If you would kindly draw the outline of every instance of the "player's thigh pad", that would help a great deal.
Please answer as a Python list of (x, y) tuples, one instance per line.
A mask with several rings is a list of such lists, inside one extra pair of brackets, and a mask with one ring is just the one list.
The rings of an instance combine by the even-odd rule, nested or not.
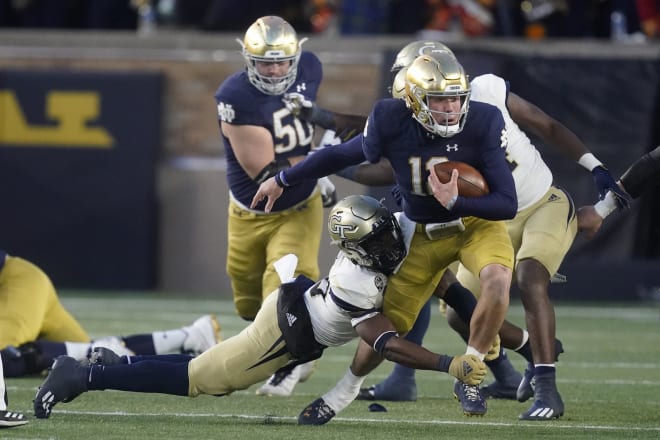
[(435, 240), (429, 240), (425, 233), (416, 231), (413, 237), (408, 254), (398, 271), (389, 277), (388, 283), (383, 301), (383, 312), (393, 323), (399, 333), (410, 331), (421, 309), (433, 293), (442, 275), (444, 269), (456, 260), (459, 242), (458, 234)]
[(478, 276), (482, 268), (490, 264), (498, 264), (513, 269), (514, 257), (513, 249), (506, 225), (504, 221), (491, 221), (473, 217), (468, 217), (463, 219), (467, 230), (460, 234), (461, 240), (459, 254), (459, 260), (466, 268), (476, 276)]
[(267, 295), (279, 287), (281, 281), (274, 268), (273, 263), (285, 255), (292, 253), (298, 256), (298, 265), (296, 271), (296, 275), (302, 274), (313, 280), (318, 280), (320, 273), (318, 263), (318, 257), (324, 221), (324, 216), (320, 193), (316, 191), (305, 202), (283, 212), (278, 220), (277, 231), (269, 238), (266, 250), (266, 259), (267, 263), (263, 278), (263, 295)]
[(537, 203), (519, 213), (508, 225), (509, 230), (516, 253), (516, 261), (532, 258), (542, 264), (552, 276), (556, 272), (572, 244), (577, 232), (577, 224), (575, 207), (569, 195), (559, 188), (551, 187), (544, 197)]
[(291, 359), (286, 349), (277, 321), (277, 294), (266, 298), (254, 321), (246, 328), (238, 334), (221, 342), (192, 360), (189, 364), (188, 372), (189, 376), (189, 395), (194, 397), (200, 394), (220, 395), (247, 388), (252, 385), (265, 380), (276, 371), (288, 363)]

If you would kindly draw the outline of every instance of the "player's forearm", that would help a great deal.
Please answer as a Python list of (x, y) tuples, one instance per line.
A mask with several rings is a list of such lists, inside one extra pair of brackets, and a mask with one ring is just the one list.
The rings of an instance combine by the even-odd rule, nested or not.
[(282, 180), (285, 181), (287, 186), (292, 186), (308, 180), (316, 179), (333, 174), (351, 165), (359, 164), (364, 161), (364, 155), (361, 149), (361, 141), (357, 138), (344, 144), (323, 148), (313, 154), (308, 156), (305, 160), (284, 171)]

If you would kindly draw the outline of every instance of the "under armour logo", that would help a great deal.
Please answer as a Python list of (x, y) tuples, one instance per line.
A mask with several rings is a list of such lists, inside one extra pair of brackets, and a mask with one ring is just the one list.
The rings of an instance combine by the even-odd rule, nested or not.
[(295, 322), (298, 318), (290, 313), (287, 312), (286, 315), (287, 320), (289, 328), (290, 327), (292, 327)]
[(296, 91), (300, 93), (301, 92), (305, 90), (306, 90), (306, 83), (303, 82), (303, 83), (296, 85)]
[(458, 151), (458, 145), (456, 144), (451, 145), (447, 144), (446, 147), (447, 152), (454, 151)]
[(559, 200), (559, 197), (555, 194), (551, 194), (548, 198), (547, 202), (551, 202)]

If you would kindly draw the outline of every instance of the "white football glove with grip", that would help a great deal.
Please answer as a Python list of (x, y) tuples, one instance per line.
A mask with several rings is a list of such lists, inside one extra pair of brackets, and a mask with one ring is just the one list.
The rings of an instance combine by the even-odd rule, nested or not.
[(337, 197), (335, 185), (332, 183), (328, 177), (324, 177), (317, 180), (317, 184), (319, 187), (321, 193), (323, 205), (326, 208), (334, 206), (337, 201)]
[(283, 96), (282, 100), (285, 106), (294, 116), (298, 116), (302, 113), (303, 117), (310, 113), (313, 107), (313, 102), (309, 100), (303, 95), (299, 93), (288, 93)]

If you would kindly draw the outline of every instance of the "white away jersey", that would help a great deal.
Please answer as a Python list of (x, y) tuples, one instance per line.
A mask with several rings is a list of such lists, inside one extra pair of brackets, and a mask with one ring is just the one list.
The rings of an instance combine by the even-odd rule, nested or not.
[(533, 204), (543, 197), (552, 184), (553, 178), (552, 173), (541, 157), (538, 151), (527, 136), (513, 120), (510, 115), (506, 106), (506, 101), (508, 93), (508, 83), (498, 76), (491, 74), (476, 76), (471, 82), (471, 100), (490, 104), (496, 106), (501, 112), (505, 122), (508, 138), (508, 146), (506, 152), (506, 158), (512, 169), (518, 201), (518, 212)]
[(387, 282), (387, 277), (379, 272), (372, 271), (351, 262), (341, 251), (331, 268), (329, 276), (317, 283), (305, 292), (305, 300), (313, 326), (315, 338), (318, 342), (329, 347), (343, 345), (358, 336), (354, 327), (361, 322), (379, 313), (382, 307), (383, 297)]

